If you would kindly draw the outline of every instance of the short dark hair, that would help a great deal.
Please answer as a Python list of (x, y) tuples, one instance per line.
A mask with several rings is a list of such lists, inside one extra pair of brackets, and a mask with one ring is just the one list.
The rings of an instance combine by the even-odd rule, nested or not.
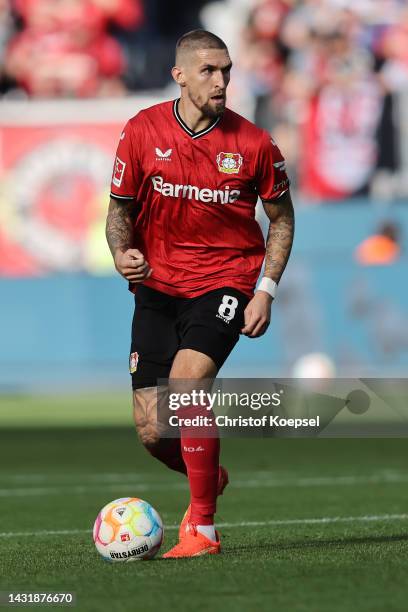
[(221, 38), (214, 34), (208, 31), (200, 29), (198, 29), (186, 33), (180, 37), (176, 44), (175, 57), (176, 55), (176, 63), (179, 56), (180, 52), (204, 49), (223, 49), (228, 50), (227, 46)]

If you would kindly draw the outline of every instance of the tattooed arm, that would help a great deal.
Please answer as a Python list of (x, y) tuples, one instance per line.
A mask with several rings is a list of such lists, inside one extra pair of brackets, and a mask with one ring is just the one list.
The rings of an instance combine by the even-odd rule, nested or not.
[(270, 222), (266, 245), (265, 264), (264, 275), (278, 283), (283, 273), (290, 255), (293, 241), (294, 231), (294, 210), (289, 190), (284, 194), (275, 202), (264, 202), (264, 209), (268, 217)]
[(141, 252), (137, 249), (132, 248), (134, 235), (133, 225), (134, 223), (134, 201), (129, 201), (121, 202), (111, 197), (110, 201), (106, 224), (106, 238), (113, 257), (116, 269), (125, 279), (131, 282), (140, 283), (151, 275), (152, 271), (148, 263)]
[[(264, 202), (264, 209), (270, 222), (266, 245), (264, 276), (269, 278), (278, 283), (283, 273), (290, 255), (294, 233), (294, 210), (289, 190), (276, 201)], [(245, 310), (245, 325), (241, 332), (252, 338), (258, 337), (264, 334), (269, 325), (272, 300), (271, 296), (263, 291), (257, 291)]]

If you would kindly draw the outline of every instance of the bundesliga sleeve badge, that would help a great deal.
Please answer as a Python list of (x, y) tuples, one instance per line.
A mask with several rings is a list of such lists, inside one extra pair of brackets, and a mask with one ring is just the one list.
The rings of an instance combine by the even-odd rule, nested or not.
[(235, 174), (239, 173), (243, 160), (242, 156), (238, 153), (233, 153), (219, 152), (216, 159), (219, 171), (228, 174)]
[(120, 187), (121, 186), (124, 173), (127, 164), (118, 157), (116, 157), (113, 175), (112, 182), (116, 187)]

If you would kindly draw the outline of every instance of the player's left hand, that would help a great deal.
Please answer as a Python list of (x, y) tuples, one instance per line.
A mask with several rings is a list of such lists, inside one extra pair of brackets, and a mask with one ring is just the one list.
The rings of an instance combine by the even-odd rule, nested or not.
[(245, 326), (241, 329), (241, 333), (251, 338), (261, 337), (266, 331), (270, 322), (272, 298), (269, 294), (263, 291), (257, 291), (248, 304), (244, 312)]

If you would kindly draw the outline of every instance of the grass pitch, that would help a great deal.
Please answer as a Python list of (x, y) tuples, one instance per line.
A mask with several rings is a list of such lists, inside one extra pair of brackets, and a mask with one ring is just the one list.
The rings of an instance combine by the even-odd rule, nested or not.
[(376, 440), (272, 440), (223, 440), (222, 462), (230, 469), (231, 484), (219, 501), (218, 521), (222, 537), (223, 555), (191, 560), (160, 560), (113, 565), (103, 562), (92, 545), (91, 528), (100, 507), (116, 497), (139, 496), (156, 506), (167, 526), (162, 553), (175, 543), (178, 524), (189, 499), (186, 480), (158, 464), (139, 446), (127, 415), (128, 399), (117, 399), (117, 421), (102, 410), (103, 427), (95, 428), (98, 410), (91, 419), (88, 412), (101, 402), (84, 396), (77, 427), (68, 409), (72, 397), (51, 401), (48, 421), (53, 427), (46, 427), (46, 400), (29, 400), (31, 411), (39, 410), (41, 427), (16, 427), (16, 423), (28, 424), (19, 417), (19, 405), (27, 406), (27, 400), (10, 399), (0, 405), (0, 576), (0, 591), (75, 591), (77, 596), (77, 609), (86, 612), (163, 609), (240, 611), (261, 610), (316, 612), (406, 610), (408, 595), (407, 576), (408, 548), (408, 439)]

